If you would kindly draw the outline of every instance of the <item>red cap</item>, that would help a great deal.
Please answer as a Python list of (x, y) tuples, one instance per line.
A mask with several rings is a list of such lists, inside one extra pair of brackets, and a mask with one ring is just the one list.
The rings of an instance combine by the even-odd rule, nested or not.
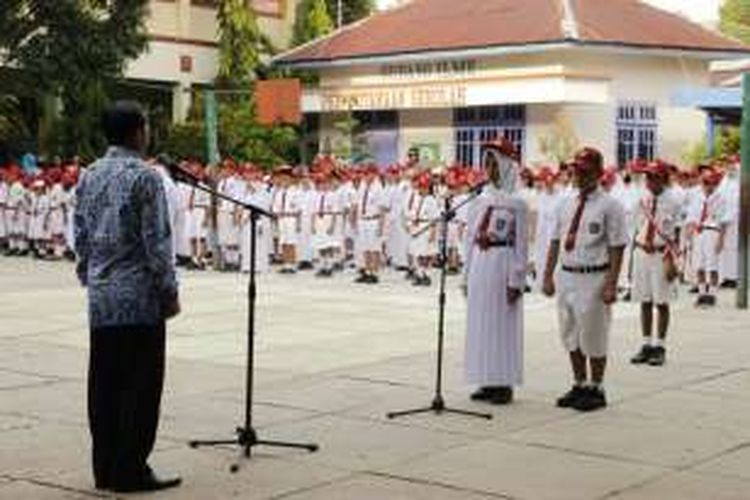
[(551, 167), (547, 166), (543, 166), (538, 169), (534, 175), (534, 180), (541, 182), (548, 184), (556, 181), (557, 175)]
[(491, 141), (486, 142), (481, 146), (485, 149), (492, 149), (507, 157), (512, 159), (517, 162), (520, 161), (520, 154), (510, 140), (504, 136), (501, 136)]
[(643, 170), (646, 175), (658, 177), (662, 179), (668, 179), (671, 172), (671, 166), (667, 163), (660, 160), (649, 162)]
[(596, 169), (602, 172), (604, 163), (603, 156), (599, 150), (591, 147), (585, 147), (576, 152), (573, 159), (569, 164), (576, 170), (581, 170)]

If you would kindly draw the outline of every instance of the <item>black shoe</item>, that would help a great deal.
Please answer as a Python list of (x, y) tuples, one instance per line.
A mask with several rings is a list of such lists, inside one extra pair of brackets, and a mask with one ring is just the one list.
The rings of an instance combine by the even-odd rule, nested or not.
[(736, 280), (728, 279), (726, 280), (725, 280), (721, 283), (720, 287), (724, 289), (736, 289), (738, 285)]
[(140, 477), (125, 481), (120, 481), (112, 485), (111, 490), (115, 492), (125, 493), (138, 492), (146, 492), (163, 490), (179, 486), (183, 480), (179, 477), (174, 477), (163, 479), (156, 476), (149, 467)]
[(653, 353), (654, 349), (651, 345), (644, 344), (638, 353), (629, 360), (633, 364), (641, 364), (648, 363)]
[(629, 290), (625, 292), (621, 299), (624, 302), (630, 302), (632, 299), (631, 290), (630, 292)]
[(493, 392), (495, 388), (491, 387), (480, 387), (479, 389), (470, 395), (470, 399), (474, 401), (487, 401), (491, 399)]
[(378, 284), (379, 282), (379, 277), (376, 275), (368, 275), (365, 282), (368, 284)]
[(353, 281), (356, 283), (367, 283), (368, 281), (368, 276), (366, 273), (362, 272), (360, 272), (358, 277)]
[(422, 279), (422, 285), (427, 287), (431, 286), (432, 282), (430, 277), (426, 276), (425, 275)]
[(495, 390), (491, 396), (489, 401), (493, 404), (500, 405), (506, 405), (511, 403), (513, 399), (513, 389), (510, 387), (503, 386), (505, 387), (499, 387)]
[(702, 295), (702, 294), (697, 297), (697, 298), (694, 305), (697, 307), (701, 307), (707, 305), (707, 300), (708, 296), (706, 295)]
[(299, 271), (300, 270), (310, 270), (314, 269), (314, 265), (311, 262), (307, 261), (302, 261), (298, 266)]
[(698, 286), (694, 286), (690, 288), (688, 293), (691, 294), (698, 294), (699, 292), (699, 288)]
[(605, 393), (602, 389), (595, 387), (589, 387), (585, 389), (583, 396), (579, 398), (573, 403), (572, 407), (577, 410), (583, 412), (591, 412), (606, 407), (607, 405)]
[(648, 360), (648, 364), (651, 366), (661, 366), (665, 364), (666, 360), (666, 350), (663, 346), (653, 347), (651, 355)]
[(416, 274), (413, 269), (407, 269), (405, 276), (405, 279), (408, 280), (415, 280), (416, 278)]
[(705, 301), (705, 305), (709, 307), (713, 307), (717, 305), (717, 303), (716, 296), (712, 295), (707, 295)]
[(585, 394), (586, 390), (583, 386), (574, 386), (565, 394), (556, 400), (556, 406), (562, 408), (569, 408), (574, 406), (578, 400), (582, 398)]

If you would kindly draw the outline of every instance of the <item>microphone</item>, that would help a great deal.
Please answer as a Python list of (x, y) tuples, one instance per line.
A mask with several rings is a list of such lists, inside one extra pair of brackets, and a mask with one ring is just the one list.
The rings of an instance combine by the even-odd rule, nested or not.
[(156, 159), (157, 163), (165, 167), (175, 181), (193, 185), (198, 184), (202, 182), (200, 178), (192, 172), (183, 167), (173, 159), (165, 154), (159, 154)]

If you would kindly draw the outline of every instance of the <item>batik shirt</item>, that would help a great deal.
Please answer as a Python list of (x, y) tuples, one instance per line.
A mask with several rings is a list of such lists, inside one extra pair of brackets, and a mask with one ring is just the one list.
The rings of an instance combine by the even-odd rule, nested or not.
[(77, 204), (74, 217), (75, 231), (75, 250), (78, 257), (77, 272), (79, 280), (88, 290), (90, 327), (137, 325), (155, 325), (163, 320), (163, 304), (177, 295), (177, 283), (172, 260), (172, 240), (165, 192), (158, 173), (146, 165), (135, 152), (119, 147), (111, 147), (104, 157), (91, 166), (79, 183), (76, 194)]

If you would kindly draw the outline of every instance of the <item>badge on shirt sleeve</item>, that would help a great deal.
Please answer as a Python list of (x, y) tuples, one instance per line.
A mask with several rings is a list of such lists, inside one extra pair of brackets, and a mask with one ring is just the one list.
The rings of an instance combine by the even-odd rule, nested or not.
[(592, 235), (599, 235), (602, 231), (602, 224), (599, 222), (593, 222), (589, 223), (589, 233)]

